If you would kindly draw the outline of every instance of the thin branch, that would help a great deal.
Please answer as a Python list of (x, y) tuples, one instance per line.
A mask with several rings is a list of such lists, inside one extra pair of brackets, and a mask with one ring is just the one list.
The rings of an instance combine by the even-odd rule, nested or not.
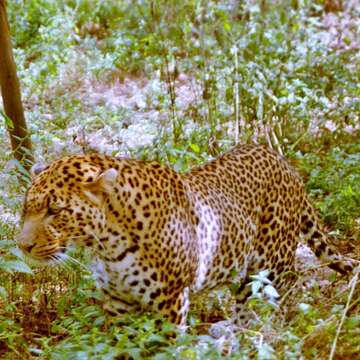
[(333, 360), (335, 353), (338, 339), (344, 322), (346, 317), (346, 315), (350, 307), (352, 296), (353, 298), (354, 291), (357, 284), (360, 270), (360, 267), (359, 267), (355, 269), (355, 274), (351, 280), (349, 284), (350, 286), (350, 290), (346, 305), (344, 310), (339, 324), (336, 333), (332, 346), (331, 351), (329, 356), (329, 360)]

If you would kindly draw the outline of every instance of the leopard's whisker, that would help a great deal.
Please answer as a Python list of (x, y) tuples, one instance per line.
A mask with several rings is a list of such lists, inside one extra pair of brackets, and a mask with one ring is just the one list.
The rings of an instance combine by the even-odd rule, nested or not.
[(75, 264), (80, 266), (80, 267), (88, 272), (90, 271), (88, 267), (78, 260), (71, 256), (67, 254), (61, 253), (62, 254), (57, 254), (57, 255), (64, 263), (67, 262)]
[(98, 237), (93, 231), (89, 231), (93, 237), (95, 241), (99, 244), (102, 249), (104, 249), (104, 245), (103, 245)]
[(55, 254), (51, 256), (51, 257), (55, 263), (65, 268), (65, 269), (73, 271), (73, 270), (69, 264), (61, 258), (60, 254)]

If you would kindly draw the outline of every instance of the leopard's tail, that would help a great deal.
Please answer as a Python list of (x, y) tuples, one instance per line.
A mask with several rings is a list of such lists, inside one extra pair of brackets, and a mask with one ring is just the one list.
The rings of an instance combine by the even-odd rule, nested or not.
[(336, 250), (330, 243), (327, 236), (320, 230), (317, 216), (314, 209), (308, 200), (306, 198), (301, 219), (301, 231), (307, 243), (318, 258), (322, 261), (328, 264), (330, 268), (342, 274), (349, 274), (353, 269), (353, 265), (347, 262)]

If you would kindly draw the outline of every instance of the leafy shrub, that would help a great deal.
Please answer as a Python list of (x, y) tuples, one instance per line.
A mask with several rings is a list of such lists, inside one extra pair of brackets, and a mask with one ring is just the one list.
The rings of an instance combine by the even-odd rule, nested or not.
[(323, 215), (326, 222), (336, 226), (339, 230), (354, 231), (359, 225), (360, 211), (360, 170), (359, 166), (360, 156), (360, 149), (357, 143), (350, 148), (353, 153), (337, 147), (331, 149), (329, 153), (323, 156), (318, 156), (314, 154), (306, 154), (302, 159), (302, 166), (310, 171), (307, 187), (311, 194), (317, 201), (317, 206)]

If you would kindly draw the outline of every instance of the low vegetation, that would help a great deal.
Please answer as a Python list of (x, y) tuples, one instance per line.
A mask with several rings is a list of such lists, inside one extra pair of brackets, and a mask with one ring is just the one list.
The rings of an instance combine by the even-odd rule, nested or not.
[[(311, 197), (323, 219), (325, 227), (341, 250), (349, 256), (359, 256), (360, 213), (360, 65), (359, 9), (354, 2), (310, 1), (162, 1), (23, 0), (8, 1), (8, 12), (27, 120), (36, 157), (39, 161), (50, 161), (64, 154), (86, 151), (100, 151), (115, 155), (124, 154), (144, 159), (156, 159), (182, 171), (213, 158), (236, 142), (266, 142), (284, 154), (302, 174)], [(248, 327), (234, 333), (230, 326), (210, 324), (228, 319), (231, 307), (228, 290), (221, 289), (194, 299), (186, 333), (179, 333), (177, 329), (155, 316), (132, 314), (116, 325), (106, 318), (99, 304), (99, 295), (89, 271), (89, 255), (74, 252), (77, 262), (50, 269), (31, 267), (16, 247), (15, 240), (20, 221), (22, 199), (26, 188), (17, 175), (23, 165), (12, 159), (5, 126), (0, 125), (0, 137), (3, 145), (0, 156), (0, 359), (116, 359), (127, 354), (135, 359), (300, 359), (356, 359), (360, 350), (360, 294), (356, 279), (341, 278), (315, 261), (303, 248), (298, 251), (300, 275), (293, 294), (285, 298), (280, 308), (266, 302), (258, 292), (250, 304), (258, 318)]]

